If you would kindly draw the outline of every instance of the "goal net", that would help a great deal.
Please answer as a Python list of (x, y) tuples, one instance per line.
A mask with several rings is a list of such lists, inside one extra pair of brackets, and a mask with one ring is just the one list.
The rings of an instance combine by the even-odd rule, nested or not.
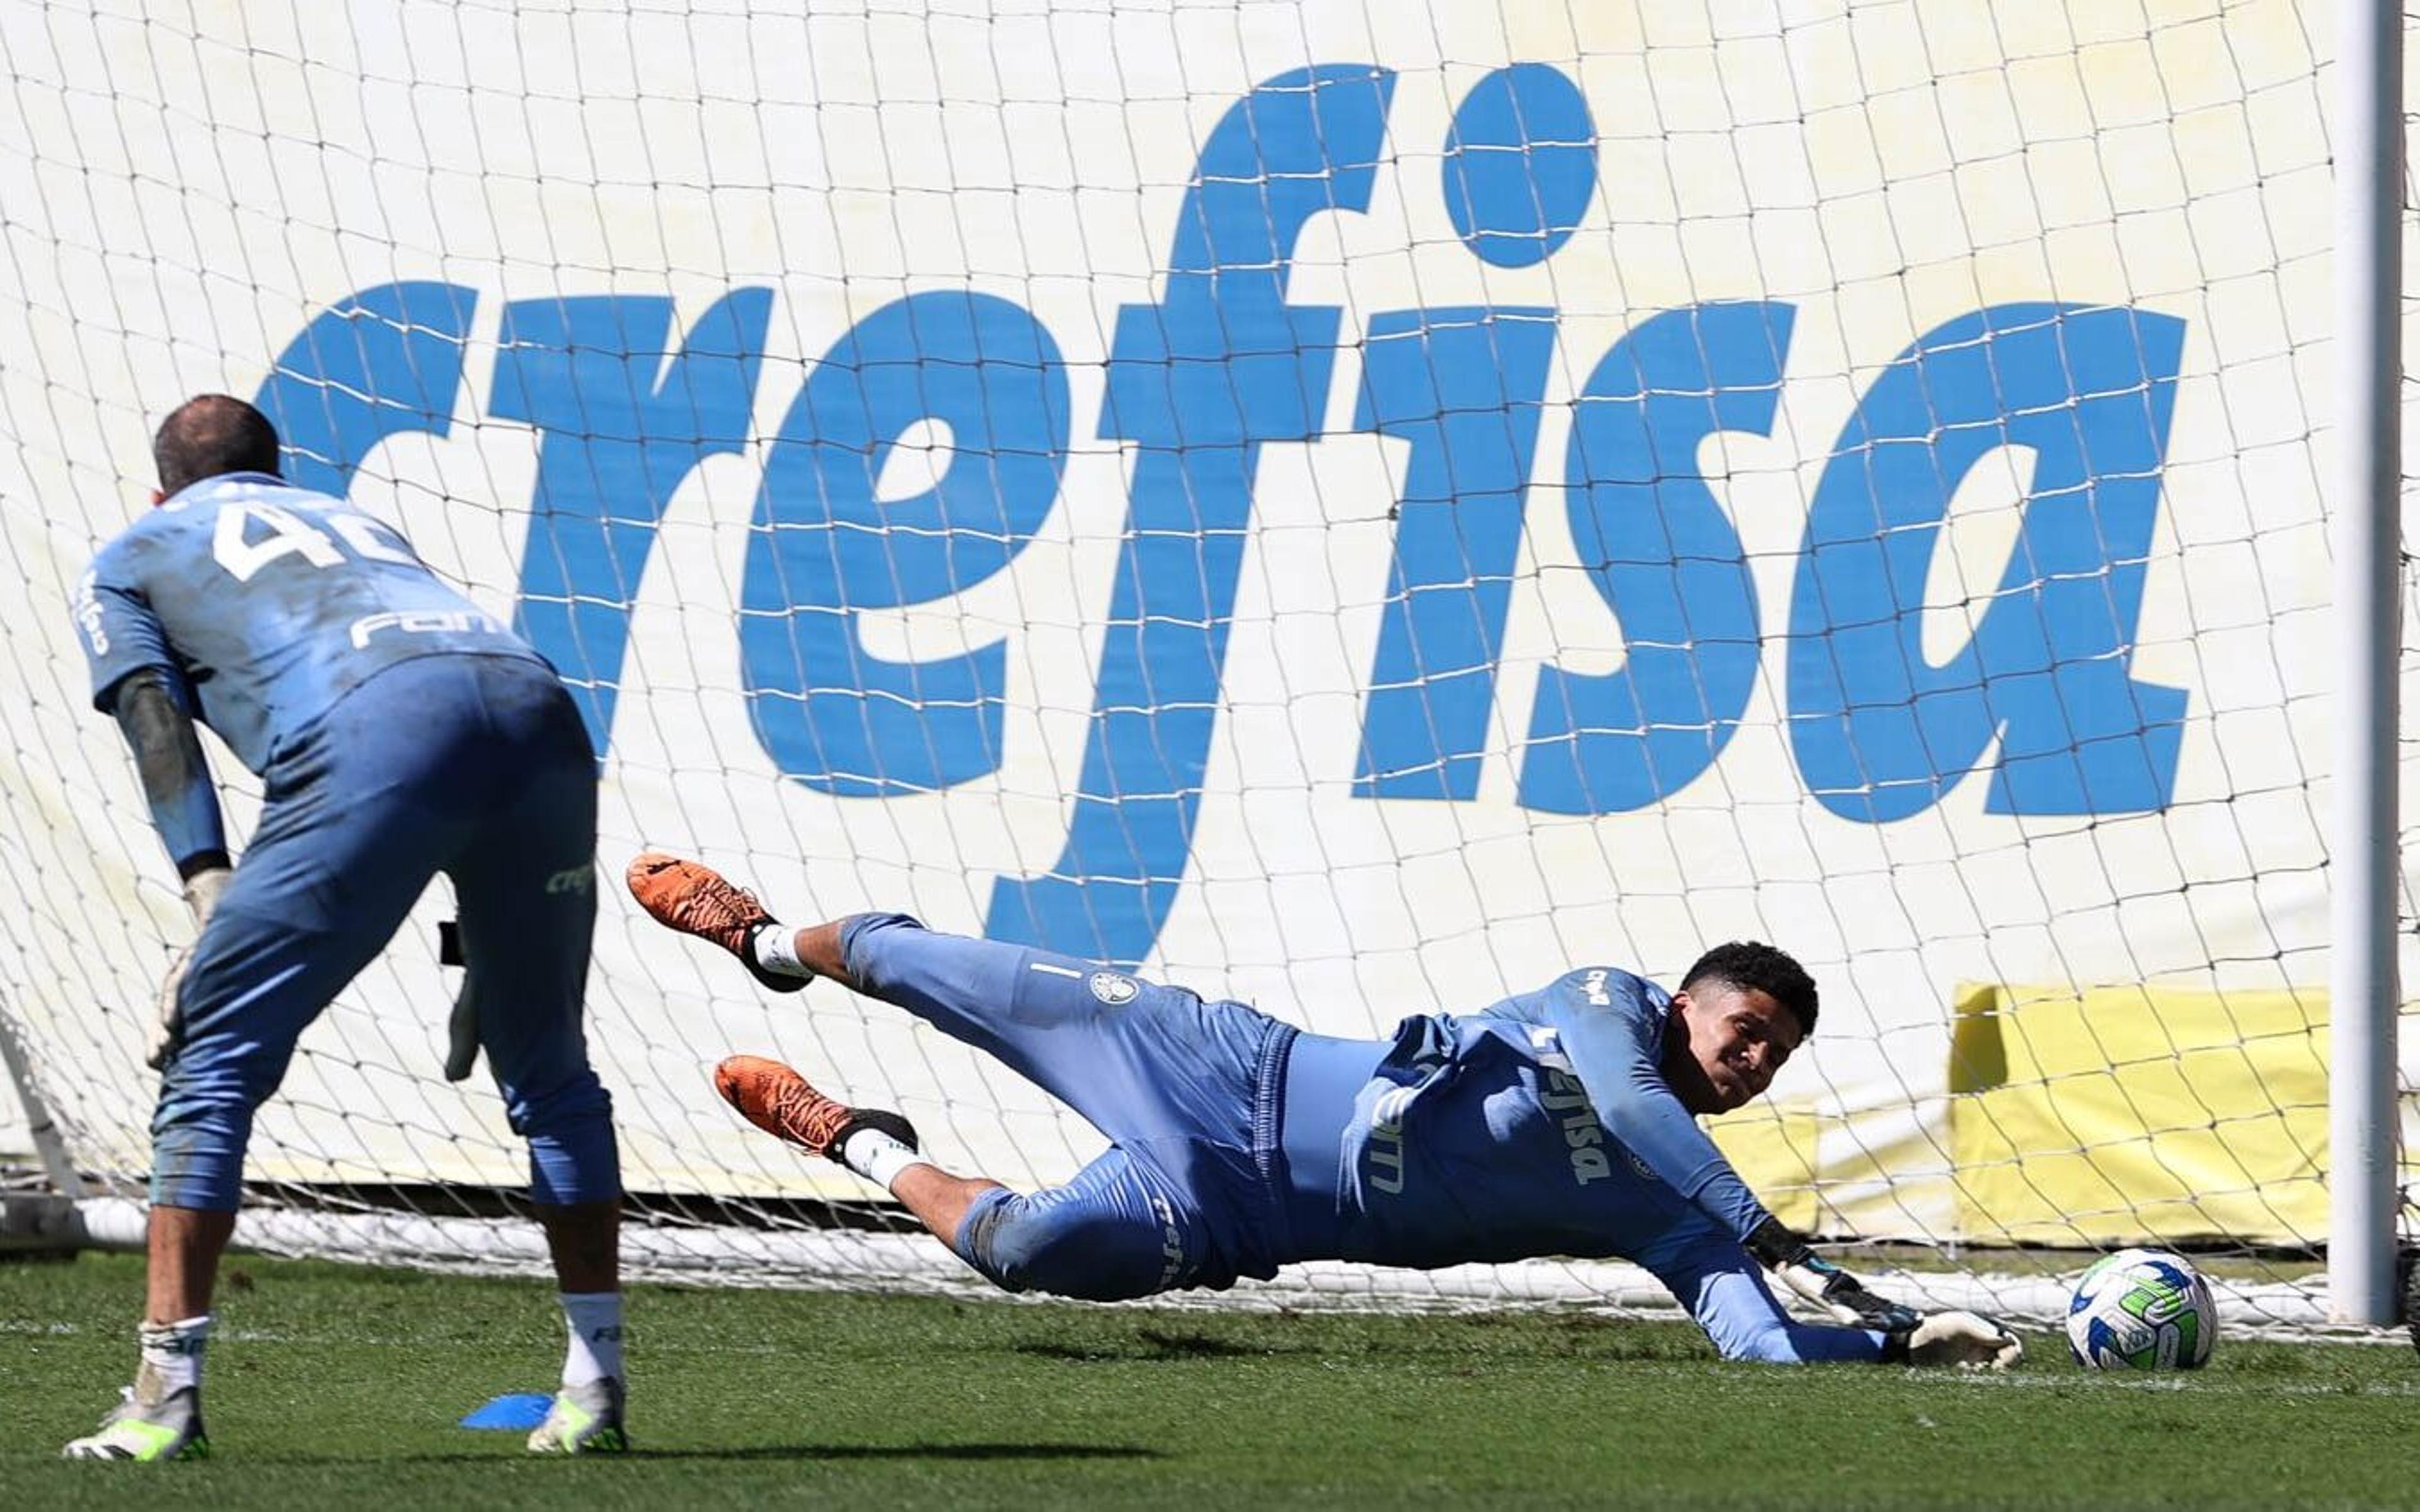
[[(183, 913), (116, 728), (92, 711), (67, 601), (94, 549), (146, 507), (149, 426), (191, 392), (254, 396), (283, 426), (293, 477), (380, 516), (563, 669), (597, 736), (605, 785), (589, 1041), (616, 1100), (640, 1268), (814, 1285), (955, 1287), (970, 1278), (837, 1167), (794, 1162), (716, 1103), (705, 1073), (726, 1052), (779, 1054), (853, 1099), (904, 1110), (945, 1162), (1028, 1187), (1064, 1179), (1102, 1142), (1037, 1090), (896, 1011), (829, 987), (770, 1000), (722, 958), (648, 925), (617, 881), (641, 848), (699, 855), (800, 921), (876, 907), (1115, 964), (1338, 1035), (1383, 1035), (1404, 1013), (1475, 1008), (1594, 963), (1665, 981), (1723, 939), (1779, 942), (1823, 983), (1823, 1031), (1763, 1103), (1714, 1130), (1751, 1184), (1795, 1227), (1885, 1245), (1885, 1288), (2048, 1316), (2086, 1252), (2150, 1241), (2204, 1254), (2239, 1319), (2309, 1323), (2327, 1203), (2328, 359), (2332, 313), (2327, 15), (2290, 4), (1582, 4), (1553, 0), (562, 4), (547, 6), (16, 6), (0, 23), (0, 1025), (94, 1233), (130, 1234), (148, 1160), (145, 1020)], [(535, 1264), (535, 1233), (509, 1216), (524, 1159), (486, 1081), (445, 1082), (444, 886), (309, 1033), (251, 1144), (251, 1243), (470, 1268)], [(1627, 1269), (1547, 1260), (1427, 1274), (1315, 1266), (1243, 1299), (1658, 1301)], [(258, 788), (214, 747), (240, 840)]]

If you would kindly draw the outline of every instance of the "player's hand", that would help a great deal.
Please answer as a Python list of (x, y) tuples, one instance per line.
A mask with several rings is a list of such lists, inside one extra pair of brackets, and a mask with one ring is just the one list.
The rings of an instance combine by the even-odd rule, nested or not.
[(183, 897), (192, 915), (197, 933), (207, 923), (233, 877), (232, 869), (227, 867), (205, 867), (184, 881)]
[(2023, 1345), (2015, 1335), (1992, 1319), (1962, 1309), (1928, 1314), (1905, 1336), (1906, 1362), (1917, 1365), (1950, 1365), (1962, 1368), (2005, 1370), (2023, 1358)]
[(146, 1064), (155, 1070), (163, 1068), (183, 1038), (179, 1001), (181, 983), (187, 973), (196, 942), (233, 877), (231, 868), (213, 867), (202, 869), (185, 881), (182, 894), (194, 921), (194, 934), (175, 953), (162, 981), (155, 999), (155, 1016), (147, 1041)]

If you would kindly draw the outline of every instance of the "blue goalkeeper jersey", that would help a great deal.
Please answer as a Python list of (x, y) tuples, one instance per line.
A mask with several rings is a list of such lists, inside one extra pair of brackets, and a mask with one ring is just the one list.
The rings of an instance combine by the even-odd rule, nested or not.
[(352, 687), (389, 666), (436, 653), (514, 656), (547, 665), (530, 646), (433, 574), (394, 529), (334, 498), (294, 487), (267, 473), (234, 473), (197, 482), (154, 509), (101, 548), (74, 597), (73, 612), (88, 656), (95, 705), (109, 713), (123, 679), (145, 667), (165, 670), (188, 712), (198, 717), (256, 774)]
[(1768, 1214), (1665, 1082), (1659, 1065), (1672, 1001), (1661, 988), (1623, 970), (1591, 966), (1470, 1015), (1430, 1014), (1404, 1020), (1391, 1041), (1343, 1041), (1305, 1034), (1295, 1042), (1286, 1080), (1283, 1132), (1297, 1249), (1415, 1269), (1549, 1255), (1635, 1257), (1684, 1227), (1745, 1238)]

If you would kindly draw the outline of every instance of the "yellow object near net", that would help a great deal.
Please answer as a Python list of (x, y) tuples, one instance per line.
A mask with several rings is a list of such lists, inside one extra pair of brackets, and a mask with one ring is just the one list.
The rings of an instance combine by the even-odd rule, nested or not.
[[(2206, 1241), (2288, 1247), (2317, 1246), (2327, 1233), (2327, 1015), (2324, 991), (2197, 992), (2133, 986), (2092, 989), (1962, 983), (1956, 989), (1947, 1072), (1947, 1149), (1916, 1136), (1883, 1149), (1857, 1136), (1855, 1124), (1803, 1102), (1746, 1110), (1712, 1126), (1720, 1148), (1777, 1216), (1805, 1232), (1893, 1234), (1893, 1205), (1946, 1181), (1955, 1230), (1924, 1236), (1972, 1242), (2100, 1248), (2122, 1243)], [(1897, 1172), (1896, 1196), (1867, 1196), (1887, 1172)]]
[(2229, 1238), (2238, 1243), (2317, 1244), (2327, 1227), (2327, 1007), (2323, 991), (2211, 993), (2133, 987), (2075, 991), (1966, 985), (1957, 995), (1949, 1080), (1960, 1227), (1973, 1238), (2056, 1244)]

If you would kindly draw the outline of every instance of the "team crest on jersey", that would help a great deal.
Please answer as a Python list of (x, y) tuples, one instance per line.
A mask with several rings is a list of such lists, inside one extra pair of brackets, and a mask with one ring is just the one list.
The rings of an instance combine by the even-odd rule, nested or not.
[(1122, 1007), (1131, 1002), (1139, 994), (1139, 984), (1135, 980), (1116, 972), (1103, 970), (1093, 973), (1088, 983), (1090, 990), (1096, 999), (1109, 1007)]

